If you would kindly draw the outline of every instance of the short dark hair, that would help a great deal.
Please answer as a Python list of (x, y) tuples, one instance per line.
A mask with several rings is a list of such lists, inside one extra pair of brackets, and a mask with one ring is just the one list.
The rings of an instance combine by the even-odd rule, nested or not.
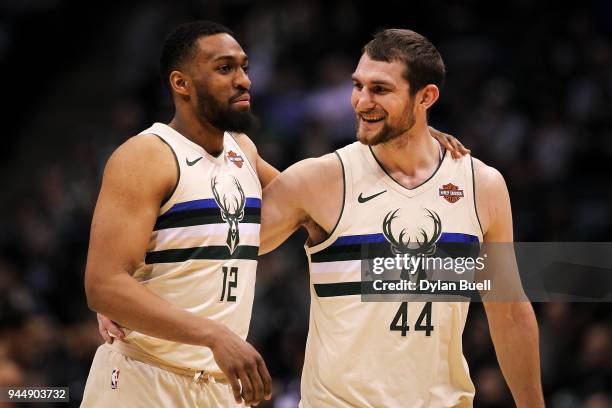
[(427, 38), (413, 31), (405, 29), (385, 29), (376, 33), (373, 39), (364, 46), (362, 51), (372, 59), (378, 61), (392, 62), (397, 60), (402, 61), (405, 65), (404, 77), (408, 82), (410, 89), (410, 95), (413, 96), (428, 84), (434, 84), (440, 88), (445, 78), (445, 67), (441, 56), (438, 51)]
[(193, 55), (195, 44), (199, 38), (222, 33), (226, 33), (234, 37), (234, 33), (228, 28), (221, 24), (215, 22), (200, 20), (181, 24), (168, 35), (163, 45), (160, 60), (160, 73), (162, 81), (169, 88), (168, 78), (171, 72), (176, 69), (189, 57)]

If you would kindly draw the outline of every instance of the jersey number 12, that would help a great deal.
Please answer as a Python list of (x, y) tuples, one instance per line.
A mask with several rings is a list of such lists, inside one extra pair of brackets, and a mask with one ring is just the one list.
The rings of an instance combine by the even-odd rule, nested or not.
[[(238, 284), (238, 267), (233, 267), (229, 268), (225, 266), (222, 267), (223, 279), (223, 283), (221, 296), (220, 301), (236, 302), (236, 296), (231, 294), (233, 288), (236, 288)], [(227, 297), (225, 296), (227, 291)]]

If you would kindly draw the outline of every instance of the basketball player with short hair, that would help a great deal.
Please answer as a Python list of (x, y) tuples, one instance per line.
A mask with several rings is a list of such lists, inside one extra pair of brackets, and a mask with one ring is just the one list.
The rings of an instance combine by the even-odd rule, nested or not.
[[(92, 225), (86, 275), (86, 290), (90, 307), (131, 330), (127, 334), (103, 316), (99, 315), (101, 334), (109, 344), (100, 347), (94, 359), (84, 395), (83, 406), (110, 406), (117, 403), (127, 406), (234, 406), (238, 403), (255, 404), (270, 395), (270, 377), (261, 356), (245, 341), (251, 315), (259, 239), (261, 191), (279, 172), (258, 156), (256, 148), (244, 133), (251, 129), (255, 119), (250, 112), (248, 58), (227, 28), (212, 22), (193, 22), (181, 26), (168, 37), (161, 57), (161, 74), (171, 91), (176, 109), (175, 117), (169, 125), (158, 123), (127, 141), (114, 152), (107, 165)], [(431, 129), (432, 135), (458, 156), (467, 151), (456, 139)], [(106, 330), (115, 334), (121, 341), (112, 341)]]
[(271, 395), (271, 378), (260, 354), (246, 340), (251, 316), (259, 242), (261, 190), (278, 172), (256, 157), (254, 146), (242, 133), (251, 129), (256, 120), (250, 111), (248, 58), (228, 28), (212, 22), (195, 22), (180, 26), (166, 39), (160, 65), (163, 81), (169, 86), (176, 110), (174, 118), (168, 125), (157, 123), (127, 141), (114, 152), (107, 163), (100, 193), (93, 218), (85, 281), (89, 306), (132, 330), (123, 340), (101, 346), (95, 356), (85, 389), (82, 407), (109, 407), (196, 406), (225, 407), (254, 404)]
[[(378, 251), (392, 253), (405, 247), (410, 238), (429, 250), (436, 244), (459, 242), (513, 242), (510, 200), (504, 179), (498, 171), (469, 156), (453, 160), (430, 135), (426, 115), (438, 99), (445, 68), (440, 54), (426, 38), (410, 30), (389, 29), (380, 32), (366, 45), (353, 77), (352, 104), (357, 117), (357, 142), (322, 157), (298, 162), (273, 179), (263, 193), (261, 252), (267, 252), (275, 248), (301, 226), (306, 227), (309, 236), (306, 248), (310, 269), (311, 303), (310, 322), (301, 383), (301, 406), (305, 408), (348, 407), (471, 407), (475, 391), (462, 350), (462, 334), (469, 306), (469, 302), (361, 302), (361, 262)], [(537, 323), (530, 302), (483, 302), (500, 367), (518, 407), (544, 407), (540, 378)]]

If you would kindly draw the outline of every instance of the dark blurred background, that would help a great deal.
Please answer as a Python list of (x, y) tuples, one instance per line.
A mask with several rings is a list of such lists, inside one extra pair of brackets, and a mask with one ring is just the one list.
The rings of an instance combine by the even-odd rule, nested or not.
[[(516, 241), (611, 241), (612, 79), (612, 1), (537, 3), (525, 0), (493, 2), (431, 0), (426, 2), (370, 2), (360, 5), (350, 1), (210, 1), (164, 2), (158, 1), (84, 2), (65, 0), (0, 1), (0, 59), (3, 80), (0, 219), (0, 386), (32, 385), (71, 386), (72, 407), (78, 404), (96, 347), (101, 343), (94, 314), (86, 308), (83, 280), (89, 226), (104, 163), (116, 146), (156, 121), (168, 122), (173, 113), (170, 99), (158, 79), (158, 54), (165, 35), (179, 23), (200, 18), (220, 21), (233, 29), (250, 57), (254, 109), (264, 123), (260, 133), (252, 135), (263, 157), (281, 169), (300, 159), (324, 154), (354, 140), (354, 118), (349, 101), (351, 74), (363, 46), (378, 27), (406, 27), (426, 35), (441, 51), (449, 73), (441, 98), (430, 116), (432, 125), (458, 137), (478, 158), (498, 168), (506, 177), (513, 204)], [(612, 406), (612, 307), (608, 304), (571, 303), (563, 304), (534, 304), (540, 323), (543, 382), (549, 408), (599, 408)], [(266, 406), (283, 408), (296, 407), (309, 310), (308, 273), (302, 247), (304, 236), (300, 234), (260, 262), (250, 339), (266, 360), (275, 381), (275, 400)], [(475, 407), (508, 407), (513, 405), (496, 361), (482, 307), (474, 303), (464, 334), (464, 348), (477, 390)]]

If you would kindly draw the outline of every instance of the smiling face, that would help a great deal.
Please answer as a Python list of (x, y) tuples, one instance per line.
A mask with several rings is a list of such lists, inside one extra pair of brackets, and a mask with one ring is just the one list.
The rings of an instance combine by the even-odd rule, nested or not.
[(226, 33), (221, 33), (199, 38), (195, 44), (193, 56), (185, 61), (183, 72), (174, 71), (171, 75), (171, 83), (177, 80), (190, 81), (193, 86), (185, 86), (191, 104), (199, 117), (210, 123), (218, 129), (239, 132), (249, 132), (258, 122), (250, 110), (250, 96), (249, 91), (251, 84), (248, 74), (248, 58), (242, 48), (232, 36)]
[(356, 114), (356, 120), (357, 138), (361, 143), (372, 146), (392, 140), (406, 133), (414, 126), (416, 119), (414, 108), (415, 97), (410, 95), (409, 85), (404, 76), (405, 66), (402, 61), (396, 60), (389, 62), (373, 60), (364, 52), (352, 77), (353, 87), (351, 102)]

